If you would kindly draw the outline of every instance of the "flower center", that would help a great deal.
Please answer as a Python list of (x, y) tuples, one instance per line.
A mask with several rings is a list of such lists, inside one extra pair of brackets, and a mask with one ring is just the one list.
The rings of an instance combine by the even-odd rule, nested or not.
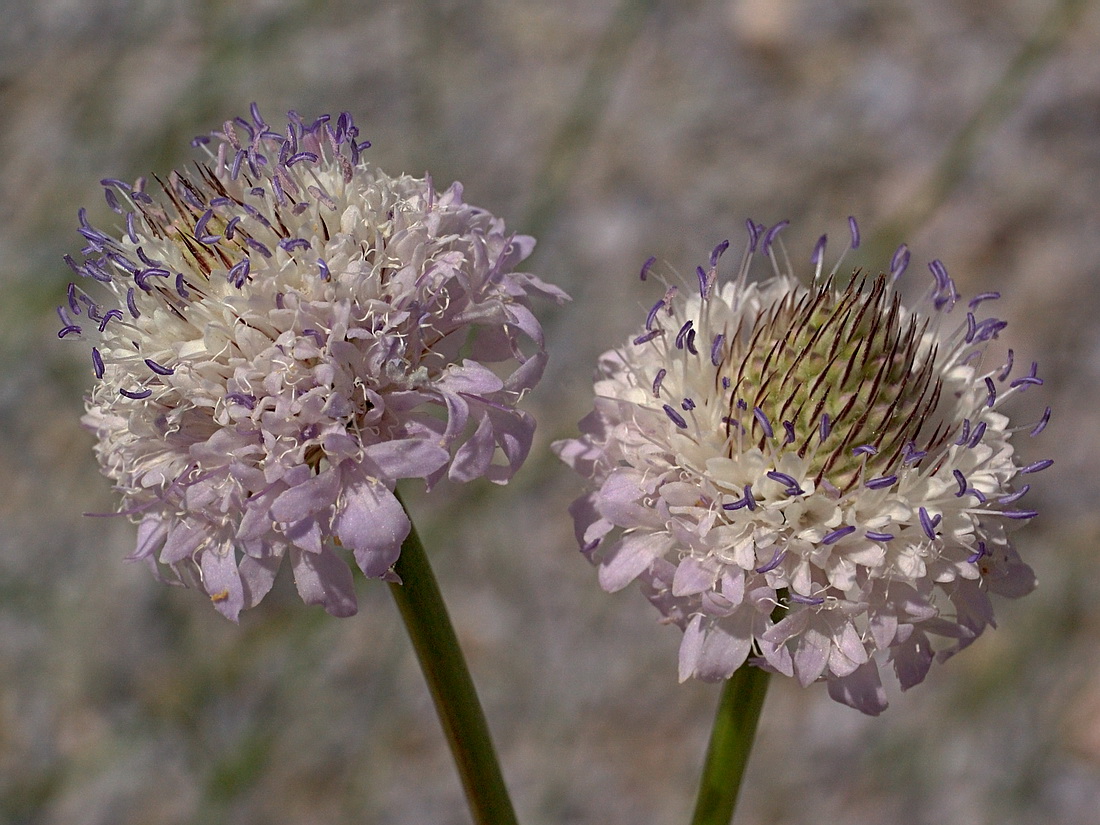
[(899, 296), (887, 289), (887, 276), (879, 275), (866, 290), (868, 277), (856, 278), (842, 291), (835, 288), (831, 279), (799, 296), (792, 293), (758, 316), (751, 330), (738, 330), (718, 368), (720, 377), (730, 381), (730, 410), (725, 424), (728, 436), (740, 420), (747, 436), (762, 449), (771, 438), (778, 442), (777, 452), (793, 451), (809, 461), (819, 483), (824, 476), (841, 491), (853, 486), (863, 475), (883, 475), (909, 457), (941, 445), (951, 429), (942, 423), (929, 433), (925, 426), (941, 395), (941, 381), (935, 374), (936, 351), (920, 346), (928, 323), (913, 316), (903, 318)]

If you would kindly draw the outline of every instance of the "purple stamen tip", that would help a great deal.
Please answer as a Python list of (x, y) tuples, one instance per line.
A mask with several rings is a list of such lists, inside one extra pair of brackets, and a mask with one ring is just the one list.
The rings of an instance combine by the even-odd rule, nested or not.
[(658, 329), (654, 329), (640, 335), (633, 339), (633, 345), (641, 345), (651, 341), (658, 336), (662, 331)]
[(926, 535), (932, 540), (936, 540), (935, 523), (925, 507), (922, 506), (918, 508), (918, 513), (921, 526)]
[(678, 332), (675, 341), (676, 348), (683, 349), (685, 340), (694, 323), (690, 320), (687, 320), (682, 326)]
[(829, 545), (834, 544), (846, 536), (856, 531), (857, 527), (849, 525), (834, 530), (825, 535), (822, 539), (822, 544)]
[(860, 242), (860, 234), (857, 222), (853, 216), (849, 216), (848, 221), (851, 238), (851, 249), (858, 249)]
[(885, 542), (893, 540), (895, 537), (893, 534), (869, 530), (865, 532), (865, 537), (873, 541), (880, 541)]
[(663, 380), (667, 374), (667, 369), (661, 368), (657, 373), (652, 386), (653, 393), (655, 397), (660, 397), (660, 390)]
[(743, 489), (744, 497), (750, 510), (755, 510), (757, 505), (755, 497), (753, 494), (751, 484), (746, 484)]
[(782, 220), (770, 228), (764, 235), (761, 248), (762, 253), (766, 255), (770, 254), (772, 244), (779, 233), (782, 229), (789, 225), (790, 220)]
[(751, 219), (747, 219), (745, 225), (749, 235), (749, 254), (754, 253), (756, 250), (760, 231), (755, 222)]
[(959, 469), (955, 469), (952, 471), (955, 479), (958, 485), (958, 490), (955, 497), (961, 497), (965, 495), (967, 490), (968, 484), (964, 474)]
[(901, 276), (908, 266), (910, 260), (911, 254), (907, 246), (903, 243), (896, 250), (892, 258), (890, 267), (891, 271), (891, 277), (895, 280)]
[(640, 272), (640, 278), (642, 281), (646, 281), (650, 270), (657, 260), (657, 256), (651, 256), (644, 262)]
[(784, 549), (776, 547), (772, 558), (765, 564), (759, 567), (755, 568), (755, 572), (760, 573), (765, 573), (774, 569), (780, 564), (786, 553)]
[(773, 429), (770, 422), (760, 407), (753, 407), (753, 414), (754, 416), (760, 424), (764, 432), (766, 438), (770, 439), (774, 437)]
[(710, 266), (715, 267), (718, 261), (728, 248), (730, 244), (729, 240), (727, 239), (719, 243), (712, 252), (710, 258)]
[(100, 352), (97, 347), (93, 347), (91, 353), (93, 364), (94, 372), (97, 379), (102, 379), (105, 372), (105, 366)]
[(159, 375), (166, 376), (174, 374), (174, 369), (163, 366), (151, 359), (146, 358), (144, 362), (153, 372)]
[(1043, 415), (1040, 420), (1030, 432), (1030, 436), (1037, 436), (1044, 430), (1050, 419), (1051, 409), (1048, 405), (1045, 410)]
[(794, 425), (791, 421), (783, 421), (782, 424), (784, 428), (786, 435), (784, 442), (784, 445), (792, 443), (796, 440)]
[(724, 335), (720, 333), (714, 337), (711, 348), (710, 354), (712, 365), (717, 366), (721, 365), (722, 355), (722, 346), (724, 339)]
[(995, 405), (997, 394), (996, 388), (992, 379), (988, 376), (984, 379), (988, 392), (987, 405), (990, 409)]
[(861, 445), (852, 449), (852, 455), (877, 455), (877, 449), (870, 445)]
[(999, 514), (1006, 517), (1019, 520), (1024, 520), (1033, 518), (1038, 515), (1038, 511), (1034, 510), (1006, 510), (1002, 511), (999, 511)]
[(678, 427), (685, 430), (688, 426), (686, 421), (674, 408), (667, 404), (663, 404), (663, 409), (670, 420)]
[(695, 404), (694, 400), (689, 397), (683, 399), (681, 405), (682, 409), (686, 411), (691, 411), (695, 409)]
[(826, 601), (824, 597), (811, 597), (805, 596), (795, 593), (790, 593), (789, 596), (790, 601), (806, 605), (814, 606), (822, 604)]
[(1054, 464), (1054, 459), (1044, 459), (1030, 464), (1020, 469), (1020, 474), (1028, 474), (1038, 472), (1046, 469)]
[(819, 429), (819, 437), (821, 442), (824, 442), (829, 436), (831, 432), (831, 420), (828, 413), (823, 413), (820, 420)]
[(812, 265), (817, 266), (822, 262), (827, 242), (827, 235), (823, 234), (818, 240), (811, 255), (810, 261)]
[(135, 400), (141, 400), (147, 398), (152, 395), (152, 390), (148, 389), (144, 389), (139, 391), (130, 391), (120, 387), (119, 392), (122, 396)]
[(647, 316), (645, 327), (646, 331), (652, 329), (654, 323), (657, 315), (661, 307), (663, 307), (665, 303), (663, 298), (657, 301), (651, 308)]
[(881, 489), (889, 487), (896, 483), (898, 479), (896, 475), (890, 475), (871, 479), (865, 482), (864, 486), (870, 489)]

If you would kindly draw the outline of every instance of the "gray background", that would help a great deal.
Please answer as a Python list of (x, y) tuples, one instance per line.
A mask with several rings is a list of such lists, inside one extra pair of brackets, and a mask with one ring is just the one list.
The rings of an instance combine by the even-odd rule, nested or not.
[(470, 821), (425, 689), (385, 587), (360, 580), (361, 614), (341, 621), (302, 606), (285, 582), (236, 627), (217, 615), (198, 593), (157, 586), (142, 568), (122, 563), (134, 536), (126, 521), (81, 517), (114, 506), (77, 419), (92, 372), (81, 347), (57, 341), (54, 309), (70, 276), (60, 255), (80, 249), (74, 213), (82, 205), (110, 225), (97, 180), (166, 171), (193, 158), (186, 142), (257, 101), (271, 122), (287, 109), (354, 112), (381, 167), (465, 182), (467, 197), (541, 239), (530, 268), (574, 293), (570, 307), (543, 307), (553, 364), (529, 405), (541, 423), (532, 459), (509, 488), (443, 486), (428, 499), (410, 494), (474, 671), (524, 823), (686, 823), (718, 687), (676, 683), (677, 636), (634, 589), (607, 597), (575, 549), (565, 508), (579, 484), (547, 451), (590, 406), (594, 357), (635, 329), (656, 295), (636, 281), (637, 267), (652, 253), (688, 274), (723, 237), (741, 244), (743, 219), (794, 221), (785, 238), (795, 260), (805, 261), (819, 232), (845, 237), (845, 216), (857, 214), (870, 240), (852, 264), (878, 268), (900, 238), (913, 246), (912, 292), (924, 290), (927, 259), (942, 257), (965, 294), (1001, 289), (1007, 339), (1022, 360), (1037, 359), (1048, 386), (1019, 398), (1020, 419), (1033, 421), (1048, 402), (1056, 413), (1043, 438), (1019, 442), (1025, 459), (1056, 458), (1028, 500), (1043, 512), (1018, 539), (1041, 584), (1031, 598), (998, 605), (1001, 627), (904, 694), (876, 721), (828, 701), (823, 687), (773, 683), (743, 795), (740, 823), (1094, 823), (1100, 806), (1100, 575), (1096, 572), (1099, 397), (1100, 15), (1095, 4), (1041, 0), (804, 0), (373, 2), (0, 0), (0, 518), (0, 823), (462, 823)]

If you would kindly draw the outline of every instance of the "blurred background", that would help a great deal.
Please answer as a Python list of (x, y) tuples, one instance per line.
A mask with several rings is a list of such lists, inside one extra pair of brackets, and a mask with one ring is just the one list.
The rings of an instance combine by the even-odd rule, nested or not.
[(191, 162), (190, 140), (257, 102), (271, 123), (287, 110), (354, 113), (380, 167), (464, 182), (468, 199), (540, 238), (529, 268), (574, 294), (572, 306), (542, 306), (553, 363), (529, 405), (541, 424), (530, 462), (508, 488), (441, 486), (430, 499), (408, 492), (481, 692), (523, 823), (629, 825), (687, 822), (719, 686), (675, 681), (678, 637), (633, 588), (608, 597), (576, 550), (566, 508), (580, 484), (547, 450), (590, 408), (594, 359), (636, 329), (656, 294), (636, 273), (650, 254), (689, 274), (722, 238), (743, 244), (743, 220), (793, 220), (784, 237), (794, 260), (803, 263), (823, 230), (842, 247), (849, 213), (860, 218), (867, 240), (852, 264), (878, 270), (901, 239), (915, 251), (909, 289), (924, 291), (927, 259), (942, 257), (965, 296), (996, 289), (1018, 359), (1038, 361), (1047, 385), (1017, 399), (1019, 418), (1035, 421), (1049, 402), (1055, 415), (1042, 438), (1018, 442), (1025, 459), (1055, 458), (1028, 500), (1043, 513), (1017, 539), (1041, 586), (1029, 599), (997, 604), (1000, 626), (905, 695), (891, 686), (891, 709), (875, 720), (827, 700), (825, 688), (773, 680), (739, 812), (738, 823), (1096, 823), (1100, 809), (1100, 572), (1097, 568), (1100, 407), (1100, 5), (1077, 0), (476, 0), (281, 2), (277, 0), (0, 0), (0, 769), (0, 822), (31, 825), (203, 823), (469, 823), (461, 792), (408, 641), (384, 585), (360, 580), (360, 615), (341, 621), (302, 605), (285, 581), (236, 627), (218, 616), (199, 593), (157, 585), (142, 568), (124, 563), (135, 533), (125, 520), (82, 517), (115, 506), (78, 419), (93, 376), (82, 347), (58, 340), (55, 308), (71, 275), (61, 258), (80, 249), (75, 211), (87, 205), (93, 224), (113, 225), (97, 181), (160, 172)]

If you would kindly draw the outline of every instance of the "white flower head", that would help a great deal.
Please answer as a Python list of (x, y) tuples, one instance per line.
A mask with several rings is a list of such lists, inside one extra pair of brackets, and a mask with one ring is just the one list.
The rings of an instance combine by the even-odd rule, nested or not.
[[(1034, 365), (1023, 375), (1009, 362), (991, 369), (982, 364), (987, 344), (1001, 332), (1006, 322), (978, 315), (995, 293), (979, 294), (964, 307), (943, 263), (931, 261), (932, 287), (916, 307), (904, 307), (894, 285), (909, 263), (909, 250), (900, 246), (886, 274), (843, 279), (822, 273), (824, 236), (811, 256), (816, 272), (810, 287), (796, 280), (776, 238), (786, 221), (769, 229), (748, 221), (749, 243), (733, 280), (719, 279), (717, 266), (728, 241), (713, 250), (709, 268), (698, 267), (698, 284), (672, 284), (650, 310), (638, 336), (600, 357), (593, 410), (581, 423), (582, 437), (555, 443), (556, 452), (594, 487), (572, 505), (578, 540), (607, 591), (617, 591), (636, 579), (661, 613), (684, 630), (679, 659), (680, 678), (725, 679), (747, 661), (796, 678), (804, 685), (826, 679), (833, 698), (874, 715), (887, 706), (878, 667), (891, 663), (904, 689), (922, 681), (931, 663), (971, 643), (993, 619), (989, 593), (1018, 597), (1034, 588), (1034, 575), (1009, 542), (1010, 529), (1036, 515), (1018, 504), (1029, 488), (1022, 477), (1051, 465), (1049, 460), (1020, 467), (1009, 440), (1014, 430), (1002, 410), (1007, 399), (1040, 382)], [(771, 278), (748, 283), (751, 262), (761, 256), (772, 265)], [(851, 248), (859, 246), (859, 229), (850, 218)], [(1035, 435), (1045, 427), (1050, 411), (1028, 428)]]
[(400, 478), (507, 481), (527, 457), (535, 422), (516, 404), (539, 379), (546, 359), (541, 328), (528, 306), (530, 292), (565, 301), (565, 293), (513, 268), (532, 251), (533, 238), (508, 234), (499, 218), (463, 202), (460, 184), (438, 193), (429, 179), (386, 175), (365, 161), (358, 130), (348, 114), (305, 122), (293, 111), (281, 132), (266, 123), (253, 105), (250, 118), (227, 121), (221, 131), (194, 141), (206, 154), (191, 173), (172, 173), (154, 197), (143, 182), (103, 181), (108, 205), (120, 216), (117, 238), (90, 225), (81, 209), (84, 262), (66, 259), (81, 281), (70, 285), (59, 334), (88, 341), (96, 380), (83, 422), (98, 436), (97, 456), (122, 496), (121, 511), (140, 523), (133, 555), (172, 579), (200, 585), (222, 613), (233, 619), (268, 593), (283, 556), (288, 556), (300, 594), (337, 616), (357, 609), (350, 570), (333, 547), (332, 538), (348, 550), (367, 577), (388, 577), (411, 525), (391, 490)]

